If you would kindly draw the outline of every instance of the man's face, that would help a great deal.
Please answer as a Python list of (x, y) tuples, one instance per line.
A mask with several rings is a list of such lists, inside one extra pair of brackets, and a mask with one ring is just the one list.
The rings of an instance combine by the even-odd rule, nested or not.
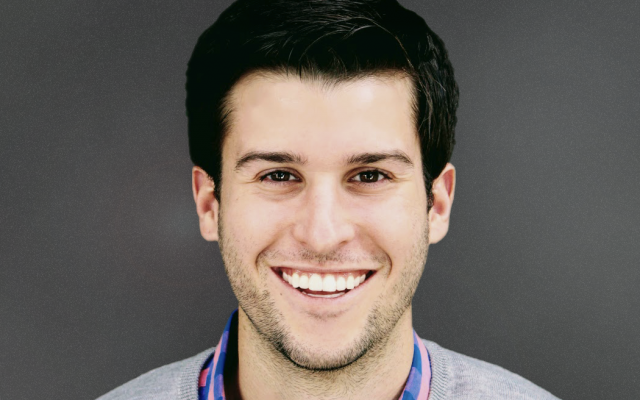
[[(218, 230), (221, 252), (232, 287), (242, 309), (260, 335), (296, 364), (311, 369), (338, 368), (349, 364), (386, 339), (402, 316), (410, 318), (410, 305), (426, 260), (428, 243), (427, 199), (422, 174), (420, 151), (411, 105), (411, 82), (402, 77), (366, 78), (330, 87), (294, 77), (255, 75), (241, 81), (233, 90), (231, 127), (223, 149), (222, 191)], [(306, 289), (296, 288), (284, 279), (308, 280)], [(347, 290), (362, 274), (367, 279), (354, 289)]]

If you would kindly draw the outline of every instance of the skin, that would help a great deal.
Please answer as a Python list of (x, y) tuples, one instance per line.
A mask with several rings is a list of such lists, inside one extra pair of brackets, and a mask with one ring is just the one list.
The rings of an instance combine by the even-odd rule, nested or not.
[[(218, 241), (227, 273), (239, 303), (238, 348), (239, 363), (237, 374), (225, 387), (228, 395), (249, 399), (398, 399), (409, 374), (413, 353), (411, 301), (423, 271), (429, 245), (446, 236), (455, 185), (455, 169), (448, 163), (433, 185), (434, 204), (429, 213), (421, 163), (421, 154), (412, 111), (410, 80), (401, 76), (375, 76), (332, 85), (283, 75), (255, 74), (242, 79), (231, 92), (231, 127), (223, 148), (221, 202), (213, 196), (214, 183), (200, 167), (193, 167), (192, 182), (202, 236), (208, 241)], [(324, 271), (367, 269), (376, 271), (347, 301), (317, 303), (293, 291), (271, 268), (285, 266)], [(237, 168), (238, 161), (251, 152), (289, 152), (300, 159), (254, 159)], [(406, 163), (394, 158), (347, 163), (350, 157), (365, 153), (404, 155)]]

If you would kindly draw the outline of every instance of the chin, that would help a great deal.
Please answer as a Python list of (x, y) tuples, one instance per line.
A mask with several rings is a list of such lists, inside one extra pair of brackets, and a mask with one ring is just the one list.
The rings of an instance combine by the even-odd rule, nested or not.
[(304, 369), (318, 371), (327, 371), (338, 370), (346, 367), (356, 361), (366, 353), (369, 347), (365, 341), (353, 341), (345, 345), (343, 341), (342, 346), (336, 346), (331, 343), (326, 342), (322, 342), (320, 346), (316, 343), (299, 342), (285, 339), (281, 349), (281, 353), (294, 364), (299, 367)]

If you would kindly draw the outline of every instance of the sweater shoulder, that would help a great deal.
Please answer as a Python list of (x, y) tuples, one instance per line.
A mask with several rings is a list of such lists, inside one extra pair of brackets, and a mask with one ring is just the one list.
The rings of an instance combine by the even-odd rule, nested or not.
[(555, 396), (524, 378), (499, 366), (446, 349), (432, 342), (422, 339), (430, 355), (432, 366), (432, 376), (431, 391), (433, 395), (433, 400), (456, 399), (482, 400), (486, 399), (499, 400), (509, 400), (513, 399), (524, 400), (559, 400)]
[(162, 400), (166, 399), (197, 400), (198, 379), (201, 369), (205, 362), (213, 353), (216, 348), (210, 348), (192, 357), (154, 369), (116, 388), (96, 400)]

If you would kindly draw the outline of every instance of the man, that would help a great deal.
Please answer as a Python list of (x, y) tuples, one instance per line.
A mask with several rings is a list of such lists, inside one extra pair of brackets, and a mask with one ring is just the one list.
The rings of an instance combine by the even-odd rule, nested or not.
[(455, 186), (455, 169), (449, 162), (453, 147), (458, 91), (444, 45), (419, 16), (391, 0), (238, 0), (199, 38), (187, 70), (187, 108), (191, 157), (194, 163), (192, 185), (202, 236), (209, 241), (218, 241), (228, 277), (239, 304), (216, 347), (195, 357), (154, 370), (105, 395), (102, 399), (435, 399), (553, 399), (552, 395), (520, 377), (498, 367), (449, 351), (421, 338), (413, 331), (411, 302), (426, 262), (428, 245), (439, 242), (447, 233)]

